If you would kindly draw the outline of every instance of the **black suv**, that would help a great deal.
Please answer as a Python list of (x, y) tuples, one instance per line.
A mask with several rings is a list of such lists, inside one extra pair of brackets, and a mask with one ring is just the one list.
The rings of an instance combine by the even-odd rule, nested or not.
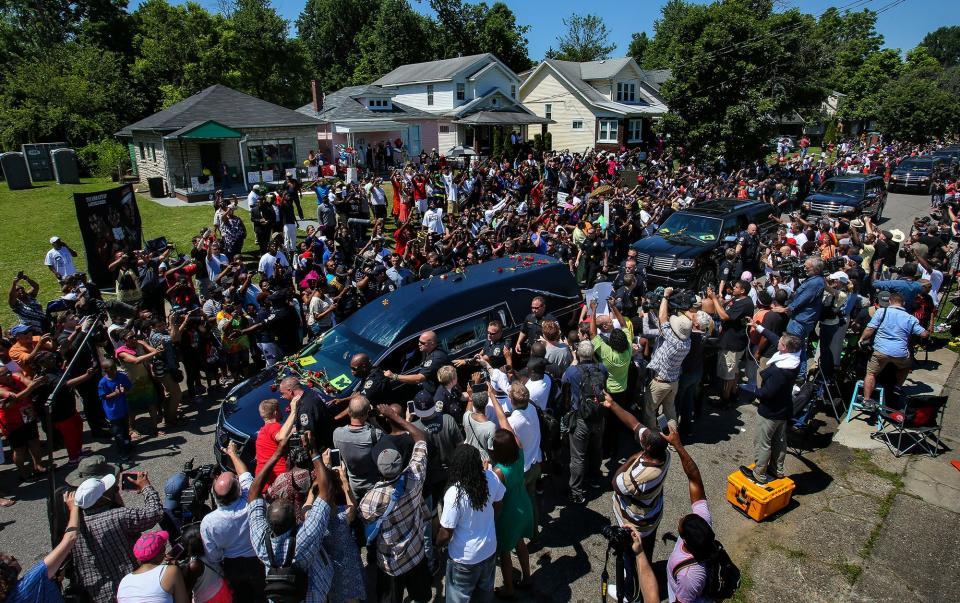
[(767, 203), (729, 199), (719, 199), (696, 207), (671, 214), (660, 227), (656, 235), (639, 240), (631, 245), (638, 251), (638, 264), (645, 269), (647, 287), (672, 286), (701, 291), (708, 285), (715, 285), (720, 261), (726, 248), (734, 244), (738, 234), (751, 223), (757, 223), (761, 236), (776, 229), (778, 223), (772, 219), (773, 207)]
[(930, 194), (933, 182), (938, 179), (942, 179), (947, 175), (949, 163), (938, 157), (925, 156), (905, 159), (901, 162), (891, 174), (889, 189), (915, 190), (921, 193)]
[(883, 179), (880, 175), (868, 175), (852, 174), (836, 176), (825, 181), (818, 190), (807, 197), (803, 202), (802, 209), (805, 214), (837, 216), (838, 215), (850, 217), (869, 214), (875, 222), (879, 221), (886, 203), (886, 192)]
[(960, 148), (954, 147), (946, 147), (946, 148), (935, 151), (930, 155), (933, 157), (942, 159), (946, 164), (946, 171), (947, 175), (954, 177), (960, 174)]

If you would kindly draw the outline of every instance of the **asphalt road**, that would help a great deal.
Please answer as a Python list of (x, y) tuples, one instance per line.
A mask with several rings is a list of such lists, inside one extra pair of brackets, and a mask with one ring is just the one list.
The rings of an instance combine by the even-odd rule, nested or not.
[[(530, 549), (535, 589), (524, 594), (527, 600), (548, 601), (596, 601), (606, 545), (599, 533), (602, 526), (611, 523), (610, 490), (606, 487), (596, 492), (584, 507), (570, 507), (565, 504), (565, 478), (548, 480), (544, 500), (544, 524), (540, 544)], [(703, 414), (687, 447), (699, 466), (705, 483), (714, 525), (719, 537), (736, 561), (739, 544), (755, 530), (763, 530), (765, 526), (746, 519), (725, 502), (726, 478), (738, 465), (752, 462), (752, 429), (755, 419), (753, 407), (744, 406), (734, 410), (718, 411), (705, 404)], [(0, 509), (0, 551), (14, 554), (26, 568), (45, 555), (50, 546), (45, 500), (48, 490), (47, 481), (18, 486), (16, 472), (8, 455), (7, 464), (0, 467), (0, 492), (17, 494), (18, 502), (12, 508)], [(155, 486), (162, 490), (164, 480), (192, 458), (199, 464), (212, 461), (213, 434), (219, 402), (212, 399), (190, 410), (190, 425), (185, 430), (145, 441), (137, 446), (135, 470), (147, 471)], [(898, 228), (908, 233), (914, 217), (928, 214), (929, 198), (924, 195), (889, 194), (882, 226), (886, 229)], [(659, 533), (675, 532), (678, 519), (689, 511), (687, 482), (677, 462), (665, 481), (665, 510)], [(667, 557), (673, 544), (660, 542), (655, 551), (655, 568), (662, 580)], [(800, 474), (810, 471), (800, 458), (787, 456), (787, 474)], [(105, 449), (109, 459), (109, 441), (95, 441), (87, 445), (94, 450)], [(58, 465), (66, 463), (65, 452), (61, 450), (54, 456)], [(138, 505), (138, 495), (124, 494), (129, 505)], [(61, 479), (66, 472), (61, 469), (56, 474)], [(661, 584), (662, 597), (667, 597)]]

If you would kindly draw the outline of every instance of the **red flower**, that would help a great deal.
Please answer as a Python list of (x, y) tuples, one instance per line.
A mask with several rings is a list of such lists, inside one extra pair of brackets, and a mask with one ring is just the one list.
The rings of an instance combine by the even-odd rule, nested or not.
[(270, 389), (272, 392), (276, 392), (278, 389), (278, 385), (274, 383), (270, 385)]
[(307, 386), (311, 388), (315, 387), (314, 386), (314, 382), (311, 380), (310, 379), (307, 383)]
[(503, 272), (503, 268), (502, 267), (498, 267), (497, 270), (498, 273), (502, 273)]

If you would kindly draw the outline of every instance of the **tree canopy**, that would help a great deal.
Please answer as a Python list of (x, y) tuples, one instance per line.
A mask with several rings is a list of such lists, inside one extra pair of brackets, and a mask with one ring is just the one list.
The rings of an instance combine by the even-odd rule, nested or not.
[(955, 25), (941, 27), (927, 34), (923, 39), (920, 45), (926, 48), (930, 55), (939, 62), (943, 67), (947, 68), (960, 65), (960, 26)]
[(568, 61), (581, 62), (593, 61), (610, 58), (610, 54), (616, 49), (616, 44), (607, 44), (610, 33), (602, 18), (593, 14), (580, 15), (575, 13), (563, 21), (566, 30), (557, 37), (557, 49), (549, 48), (546, 54), (546, 58)]

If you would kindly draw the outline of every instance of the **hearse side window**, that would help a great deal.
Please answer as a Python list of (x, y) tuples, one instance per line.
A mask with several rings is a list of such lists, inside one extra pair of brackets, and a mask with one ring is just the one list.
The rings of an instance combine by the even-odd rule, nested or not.
[(419, 337), (413, 337), (401, 345), (379, 364), (380, 368), (387, 369), (397, 373), (408, 373), (418, 366), (421, 359), (417, 343)]
[(481, 345), (486, 338), (486, 328), (489, 321), (495, 318), (502, 320), (503, 311), (490, 311), (478, 314), (459, 322), (442, 328), (437, 331), (440, 347), (450, 355), (455, 356), (472, 347)]

